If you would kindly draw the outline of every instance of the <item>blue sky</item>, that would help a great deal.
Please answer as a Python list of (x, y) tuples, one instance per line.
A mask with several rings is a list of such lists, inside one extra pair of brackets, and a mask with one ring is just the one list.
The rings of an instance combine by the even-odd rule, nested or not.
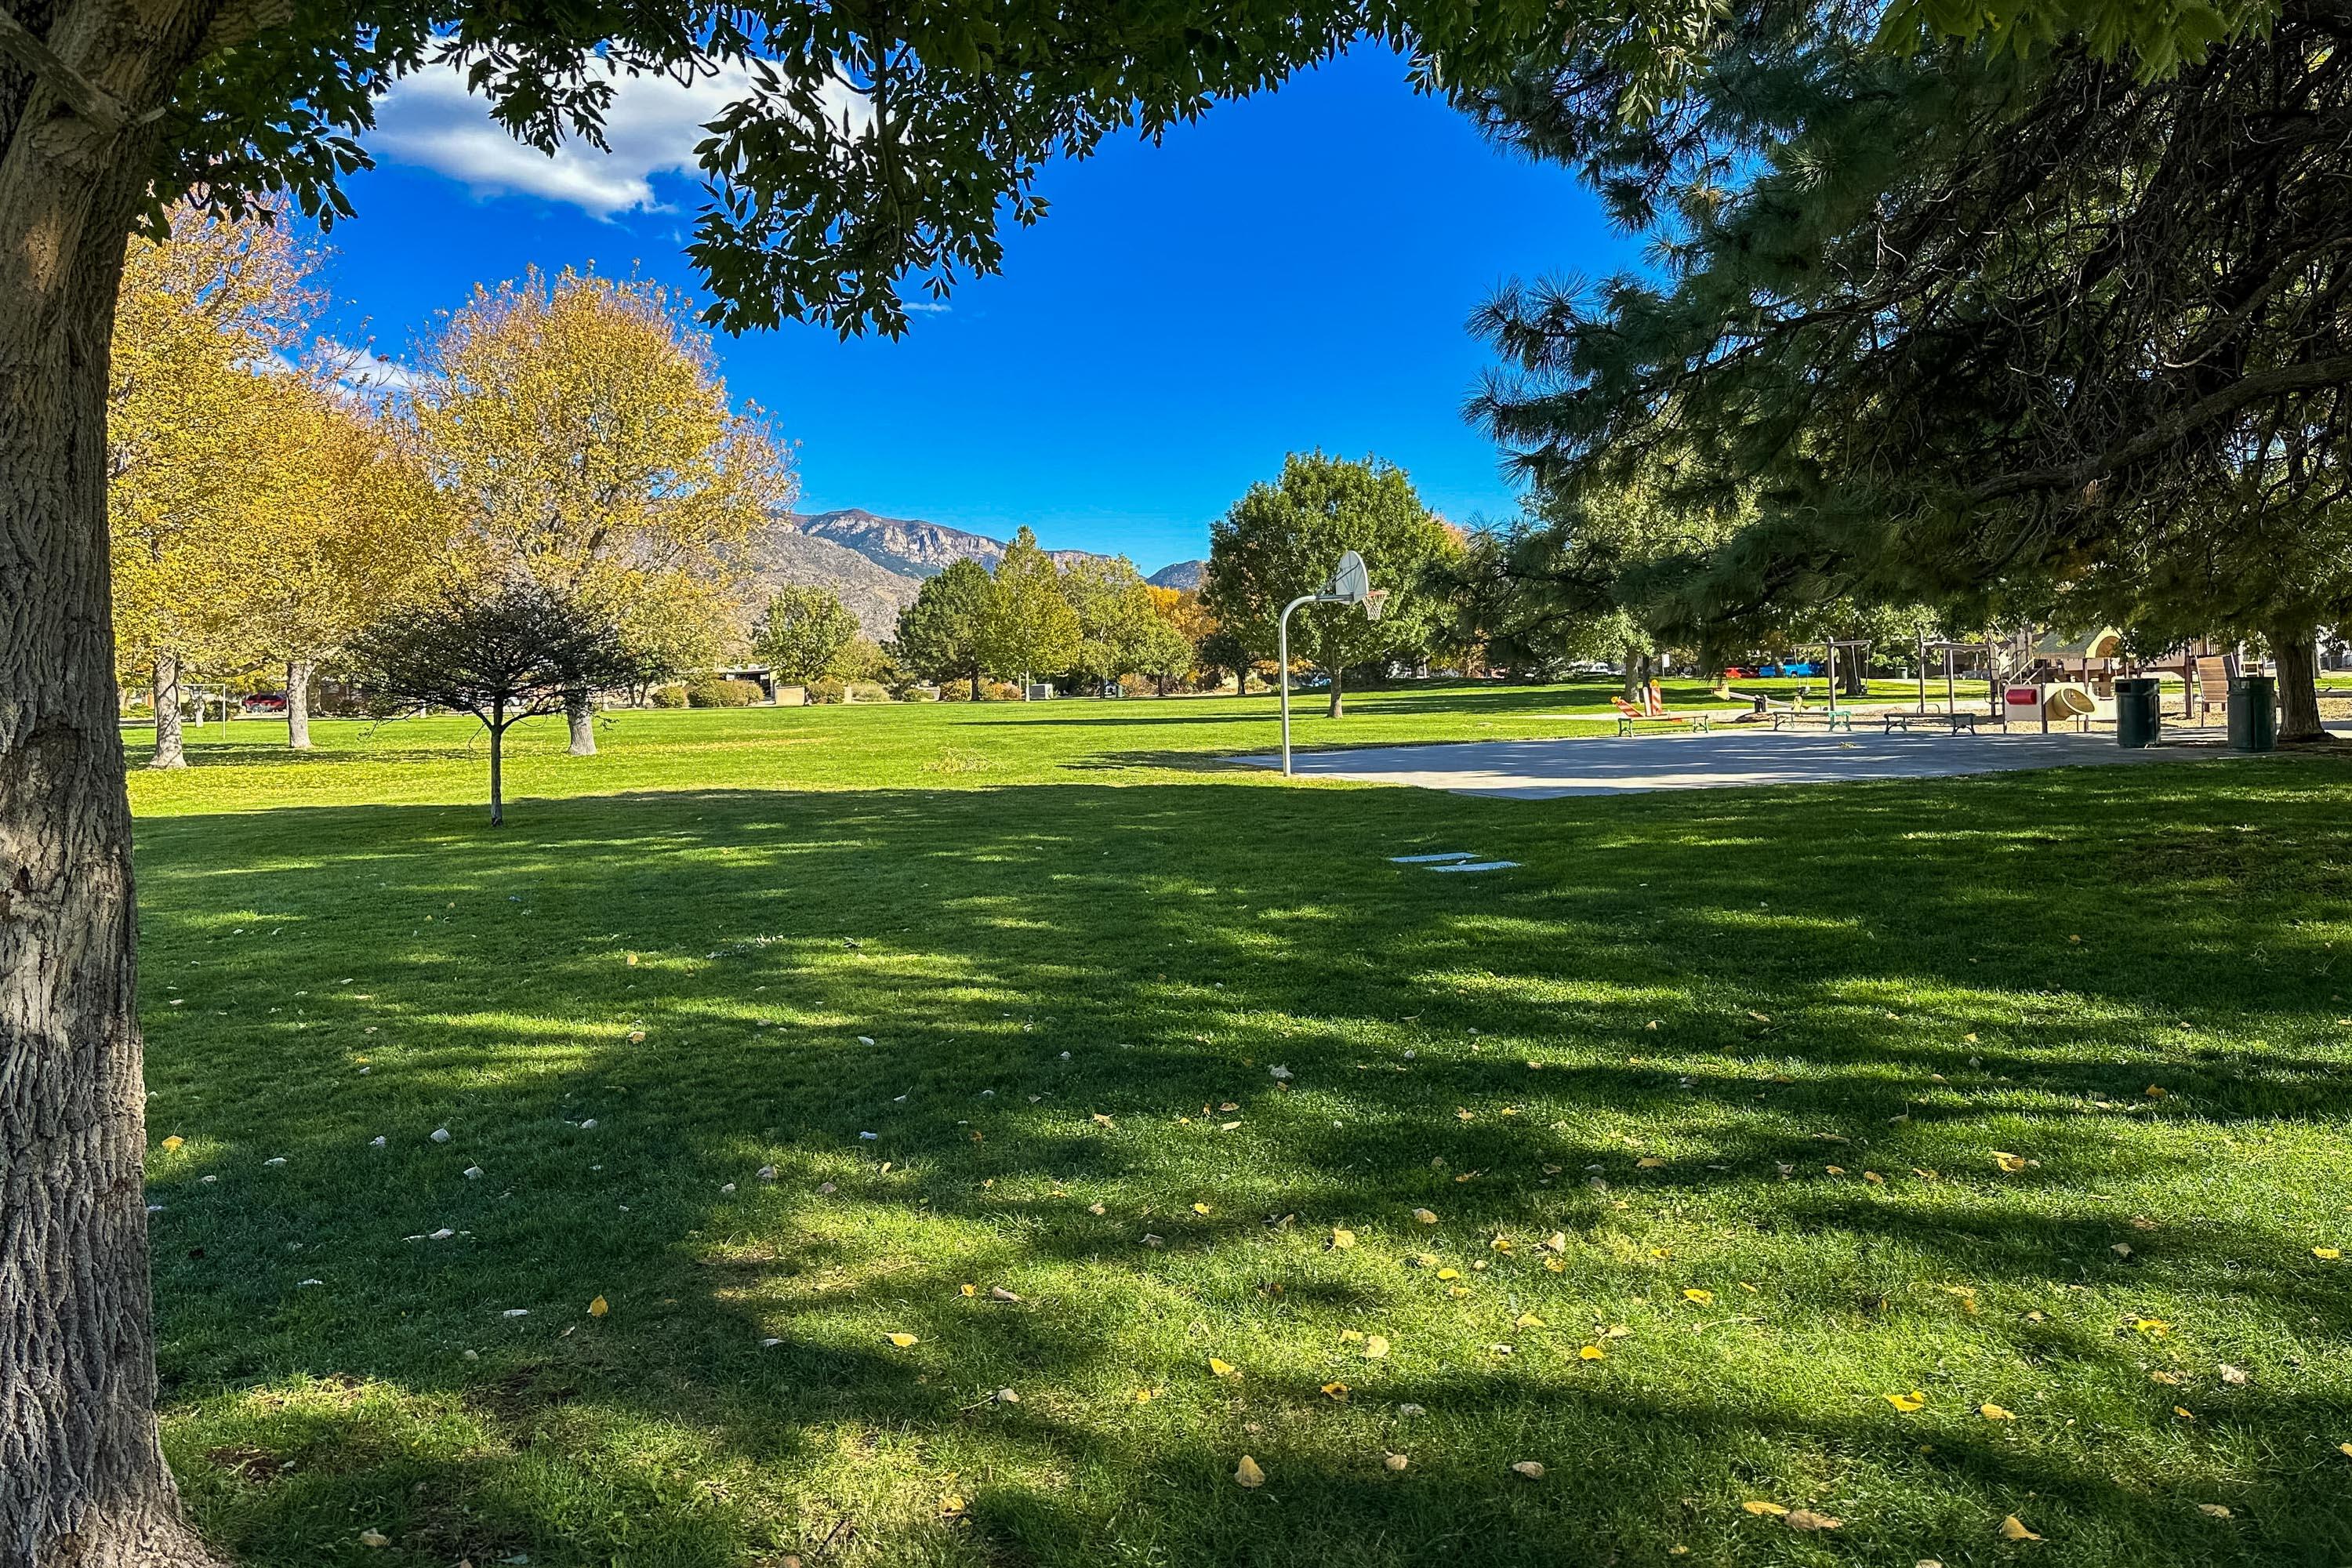
[[(1462, 322), (1496, 284), (1514, 275), (1606, 273), (1636, 264), (1637, 252), (1567, 174), (1494, 150), (1443, 104), (1413, 96), (1395, 57), (1369, 49), (1174, 132), (1158, 149), (1131, 141), (1048, 173), (1045, 223), (1008, 236), (1003, 276), (967, 282), (902, 340), (842, 341), (801, 326), (719, 341), (730, 389), (764, 405), (796, 447), (803, 510), (855, 507), (1003, 535), (1027, 522), (1048, 546), (1125, 552), (1147, 571), (1205, 551), (1208, 522), (1294, 448), (1378, 455), (1406, 467), (1427, 501), (1458, 521), (1515, 509), (1494, 449), (1458, 413), (1488, 357)], [(712, 98), (663, 86), (635, 93), (616, 120), (613, 157), (571, 149), (557, 163), (504, 142), (451, 82), (405, 86), (388, 102), (373, 148), (381, 166), (352, 182), (359, 216), (333, 231), (337, 335), (370, 335), (394, 359), (476, 282), (577, 264), (693, 286), (680, 247), (700, 192), (680, 169)]]

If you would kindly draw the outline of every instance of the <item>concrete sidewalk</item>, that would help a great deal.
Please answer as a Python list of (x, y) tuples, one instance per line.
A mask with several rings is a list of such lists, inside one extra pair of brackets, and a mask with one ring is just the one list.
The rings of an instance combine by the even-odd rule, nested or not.
[[(2208, 758), (2230, 753), (2173, 745), (2127, 752), (2108, 734), (1996, 732), (1976, 736), (1778, 731), (1743, 727), (1704, 734), (1647, 734), (1613, 738), (1454, 742), (1294, 753), (1296, 774), (1405, 784), (1471, 795), (1532, 799), (1671, 790), (1833, 783), (1872, 779), (1933, 778), (2066, 766), (2130, 764)], [(2171, 740), (2217, 741), (2217, 731), (2168, 730)], [(1279, 768), (1279, 754), (1238, 758), (1247, 765)]]

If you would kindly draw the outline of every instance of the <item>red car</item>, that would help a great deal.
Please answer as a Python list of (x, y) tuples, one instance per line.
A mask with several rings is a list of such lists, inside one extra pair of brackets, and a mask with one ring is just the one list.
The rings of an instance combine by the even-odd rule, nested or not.
[(281, 693), (261, 693), (247, 696), (242, 700), (242, 711), (247, 716), (282, 716), (288, 711), (289, 700), (286, 695)]

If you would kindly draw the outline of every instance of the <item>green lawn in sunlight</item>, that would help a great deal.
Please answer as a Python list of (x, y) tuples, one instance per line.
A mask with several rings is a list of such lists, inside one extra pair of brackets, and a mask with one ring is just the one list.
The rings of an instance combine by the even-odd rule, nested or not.
[[(594, 760), (564, 757), (560, 720), (520, 731), (504, 830), (482, 823), (482, 753), (457, 721), (320, 725), (318, 754), (289, 758), (260, 722), (205, 729), (182, 775), (135, 775), (154, 1253), (167, 1447), (199, 1521), (247, 1565), (1270, 1564), (2339, 1564), (2351, 1560), (2352, 1206), (2349, 763), (2287, 755), (1943, 781), (1525, 803), (1276, 778), (1223, 760), (1269, 747), (1271, 702), (1256, 699), (619, 714)], [(1367, 693), (1339, 723), (1302, 716), (1305, 743), (1566, 734), (1605, 688)], [(1388, 857), (1456, 849), (1521, 863), (1489, 875), (1442, 875)]]

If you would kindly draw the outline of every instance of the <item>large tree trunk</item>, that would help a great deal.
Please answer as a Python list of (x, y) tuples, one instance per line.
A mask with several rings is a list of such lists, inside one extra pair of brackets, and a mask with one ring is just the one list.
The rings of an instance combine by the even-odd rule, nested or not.
[(1330, 671), (1330, 689), (1328, 717), (1336, 720), (1342, 717), (1344, 710), (1343, 689), (1343, 669), (1336, 665)]
[(309, 688), (313, 669), (312, 662), (305, 660), (290, 660), (287, 666), (287, 710), (289, 749), (311, 750), (310, 729)]
[(576, 756), (591, 756), (598, 754), (594, 732), (594, 716), (591, 694), (583, 690), (566, 694), (565, 709), (570, 732), (570, 754)]
[(154, 661), (151, 697), (153, 710), (155, 738), (152, 756), (148, 765), (155, 769), (176, 769), (187, 766), (184, 752), (178, 660), (172, 655), (161, 655)]
[(2278, 739), (2284, 742), (2325, 740), (2327, 734), (2320, 716), (2316, 686), (2316, 658), (2313, 633), (2273, 629), (2266, 633), (2275, 662), (2280, 719)]
[(971, 700), (976, 703), (983, 700), (983, 696), (981, 672), (976, 668), (970, 675)]
[(1644, 690), (1645, 672), (1645, 658), (1636, 647), (1629, 646), (1625, 649), (1622, 660), (1622, 698), (1625, 701), (1638, 703), (1642, 701)]
[(136, 121), (159, 105), (196, 54), (217, 0), (5, 1), (14, 16), (98, 90), (73, 89), (78, 109), (13, 60), (0, 73), (0, 1563), (13, 1568), (183, 1568), (216, 1562), (184, 1524), (157, 1438), (142, 1163), (144, 1142), (129, 815), (115, 701), (108, 576), (105, 419), (109, 346), (124, 245), (153, 167), (155, 130)]

